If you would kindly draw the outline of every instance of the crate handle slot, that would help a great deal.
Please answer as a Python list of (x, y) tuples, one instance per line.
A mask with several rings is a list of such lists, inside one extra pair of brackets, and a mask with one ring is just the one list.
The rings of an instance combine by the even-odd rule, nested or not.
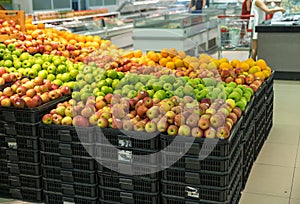
[(185, 160), (185, 168), (190, 169), (197, 170), (201, 170), (199, 159), (197, 158), (186, 157)]
[(69, 130), (58, 130), (58, 136), (59, 136), (61, 141), (69, 142), (73, 141), (72, 140), (71, 134)]
[(16, 187), (21, 187), (21, 185), (20, 178), (17, 176), (11, 176), (10, 174), (9, 179), (10, 185)]
[(73, 168), (72, 159), (73, 158), (60, 157), (60, 161), (62, 169), (63, 168), (72, 169)]
[(200, 184), (200, 177), (198, 173), (186, 172), (185, 173), (185, 180), (187, 183), (196, 184)]
[(63, 197), (63, 204), (75, 204), (74, 198), (68, 197)]
[(74, 174), (70, 171), (61, 171), (61, 176), (63, 181), (70, 182), (74, 182), (73, 175)]
[(122, 201), (122, 203), (134, 204), (135, 202), (134, 203), (134, 198), (132, 193), (122, 192), (120, 192), (120, 196)]
[(4, 121), (15, 122), (16, 122), (16, 118), (14, 112), (12, 111), (7, 111), (3, 110), (2, 112), (1, 110), (2, 114), (1, 113), (0, 118), (4, 120)]
[(63, 194), (73, 196), (75, 196), (75, 193), (73, 185), (63, 184), (61, 185), (62, 187)]
[(12, 197), (12, 198), (19, 199), (23, 199), (22, 196), (21, 190), (19, 189), (10, 189), (9, 191)]
[(20, 174), (20, 170), (18, 164), (10, 163), (8, 163), (9, 172), (11, 173)]
[(17, 135), (16, 128), (14, 124), (4, 124), (5, 133), (8, 135), (11, 135), (16, 136)]
[(198, 154), (199, 150), (199, 145), (196, 143), (192, 143), (192, 144), (188, 142), (186, 142), (185, 145), (186, 148), (190, 147), (188, 150), (189, 153), (192, 154)]
[(64, 155), (72, 155), (72, 151), (71, 144), (65, 144), (59, 143), (59, 149), (61, 154)]
[(133, 185), (133, 180), (131, 179), (124, 178), (120, 178), (119, 183), (120, 181), (120, 188), (124, 190), (134, 190)]

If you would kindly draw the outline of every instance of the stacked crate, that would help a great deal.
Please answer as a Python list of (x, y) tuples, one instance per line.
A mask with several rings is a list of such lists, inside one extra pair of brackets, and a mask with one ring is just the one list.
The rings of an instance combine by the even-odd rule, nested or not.
[(97, 186), (97, 179), (95, 163), (94, 159), (89, 154), (93, 154), (95, 138), (94, 127), (86, 128), (52, 125), (47, 125), (41, 124), (41, 154), (43, 177), (43, 187), (45, 198), (45, 203), (50, 204), (76, 203), (81, 204), (81, 203), (88, 204), (96, 204), (98, 199)]
[(270, 77), (266, 82), (267, 84), (265, 100), (266, 100), (266, 119), (265, 124), (266, 128), (265, 137), (267, 138), (270, 132), (273, 125), (273, 112), (274, 104), (273, 106), (274, 98), (274, 92), (273, 88), (274, 80), (274, 76), (275, 72), (273, 71), (271, 76)]
[(242, 129), (243, 133), (242, 143), (243, 149), (243, 189), (245, 186), (251, 171), (254, 162), (255, 136), (254, 112), (253, 110), (254, 104), (254, 98), (252, 97), (243, 113)]
[[(241, 128), (242, 117), (232, 131), (229, 140), (219, 140), (196, 138), (192, 144), (185, 138), (180, 139), (176, 138), (177, 141), (173, 141), (171, 137), (169, 136), (162, 137), (162, 148), (171, 147), (168, 151), (163, 152), (162, 164), (167, 168), (162, 173), (162, 204), (183, 204), (187, 203), (191, 204), (202, 203), (224, 203), (237, 204), (239, 199), (242, 186), (242, 174), (243, 150), (241, 144), (242, 134), (243, 132)], [(182, 153), (184, 156), (171, 166), (170, 161), (174, 161), (174, 157), (179, 157)], [(199, 158), (199, 152), (210, 155), (205, 158)], [(186, 149), (191, 145), (191, 148), (185, 153)], [(216, 146), (214, 145), (214, 141), (216, 142)]]
[(265, 122), (266, 120), (266, 110), (265, 95), (266, 87), (267, 87), (266, 83), (263, 83), (260, 87), (255, 94), (254, 106), (253, 108), (255, 112), (254, 120), (255, 128), (255, 145), (254, 155), (254, 159), (256, 159), (258, 155), (264, 144), (266, 137), (265, 138), (266, 128)]
[[(143, 132), (124, 131), (115, 129), (98, 129), (97, 141), (95, 151), (97, 156), (98, 166), (99, 192), (100, 203), (112, 203), (116, 204), (121, 203), (131, 203), (158, 204), (160, 201), (160, 184), (159, 161), (159, 157), (155, 153), (159, 151), (159, 136), (155, 134), (150, 134)], [(150, 155), (146, 158), (142, 158), (138, 155)]]
[(22, 200), (35, 201), (42, 201), (43, 197), (42, 194), (42, 190), (40, 162), (40, 151), (39, 140), (40, 136), (39, 127), (39, 122), (44, 114), (48, 112), (57, 105), (56, 104), (66, 99), (68, 97), (63, 97), (61, 98), (42, 105), (36, 108), (26, 108), (4, 107), (0, 107), (0, 121), (1, 131), (0, 135), (1, 139), (0, 167), (1, 171), (0, 194), (4, 194), (4, 196)]

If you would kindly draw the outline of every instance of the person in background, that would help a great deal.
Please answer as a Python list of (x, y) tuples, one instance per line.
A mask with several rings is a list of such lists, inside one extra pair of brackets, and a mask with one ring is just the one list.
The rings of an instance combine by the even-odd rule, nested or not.
[(256, 26), (262, 23), (266, 18), (266, 14), (274, 13), (276, 12), (280, 12), (285, 13), (285, 9), (281, 7), (276, 7), (271, 9), (267, 7), (263, 0), (252, 0), (251, 9), (250, 15), (254, 15), (254, 17), (251, 17), (250, 20), (253, 20), (253, 27), (252, 46), (252, 57), (255, 61), (257, 57), (257, 51), (258, 45), (257, 41), (258, 37), (258, 33), (256, 32), (255, 31), (255, 26)]
[[(241, 15), (250, 15), (251, 9), (251, 5), (252, 1), (250, 0), (244, 0), (243, 4), (242, 5), (242, 11)], [(248, 19), (251, 17), (240, 17), (243, 19)]]
[[(191, 0), (188, 7), (188, 12), (195, 13), (201, 13), (203, 8), (206, 6), (206, 0)], [(195, 7), (195, 10), (193, 10), (193, 7)]]

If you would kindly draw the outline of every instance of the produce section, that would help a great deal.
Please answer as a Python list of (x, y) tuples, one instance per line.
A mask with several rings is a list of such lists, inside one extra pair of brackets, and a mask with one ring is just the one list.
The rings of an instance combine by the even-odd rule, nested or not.
[[(125, 51), (119, 48), (110, 41), (97, 36), (76, 34), (32, 24), (27, 20), (26, 31), (16, 27), (17, 38), (5, 39), (0, 47), (0, 196), (30, 201), (52, 203), (149, 203), (237, 203), (252, 166), (272, 126), (273, 100), (273, 71), (263, 59), (255, 61), (251, 59), (243, 60), (216, 59), (206, 54), (188, 53), (193, 47), (166, 48), (154, 43), (153, 51), (138, 49)], [(169, 31), (189, 37), (199, 34), (199, 30), (208, 28), (206, 15), (179, 15), (171, 16), (168, 22)], [(162, 27), (166, 25), (164, 21), (167, 16), (152, 19), (156, 27), (158, 22), (163, 22)], [(8, 21), (4, 20), (2, 25), (9, 27)], [(187, 31), (183, 34), (178, 27)], [(214, 29), (213, 22), (209, 28)]]

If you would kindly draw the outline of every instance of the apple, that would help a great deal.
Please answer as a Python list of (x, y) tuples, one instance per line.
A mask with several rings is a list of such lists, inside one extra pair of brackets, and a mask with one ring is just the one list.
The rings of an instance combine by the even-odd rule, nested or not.
[(159, 108), (158, 106), (152, 106), (152, 107), (148, 109), (146, 113), (147, 117), (151, 120), (155, 118), (157, 118), (160, 113)]
[(172, 136), (176, 136), (178, 133), (179, 128), (175, 125), (170, 125), (167, 130), (168, 135)]
[(236, 123), (238, 119), (237, 115), (233, 112), (231, 112), (227, 118), (230, 118), (233, 122), (234, 125)]
[(198, 138), (204, 137), (203, 136), (203, 130), (198, 127), (194, 127), (193, 129), (192, 127), (191, 134), (192, 136)]
[(138, 92), (137, 96), (139, 100), (141, 100), (145, 98), (145, 97), (149, 97), (149, 95), (147, 91), (142, 91)]
[(123, 121), (121, 119), (117, 118), (112, 118), (112, 128), (117, 129), (122, 129), (123, 125)]
[(36, 98), (32, 98), (28, 97), (29, 99), (28, 100), (24, 99), (28, 108), (33, 108), (37, 106), (38, 106), (38, 100)]
[(239, 119), (242, 115), (242, 111), (239, 107), (235, 107), (232, 109), (232, 113), (233, 111), (237, 116)]
[(42, 118), (42, 122), (45, 124), (52, 124), (52, 114), (45, 114)]
[[(134, 124), (133, 123), (131, 120), (124, 120), (123, 123), (123, 129), (127, 131), (132, 131), (133, 129)], [(148, 131), (146, 129), (147, 124), (146, 123), (145, 130)], [(147, 128), (149, 130), (148, 128), (150, 127)]]
[(144, 131), (145, 129), (145, 123), (142, 121), (137, 121), (139, 122), (135, 123), (133, 127), (134, 131)]
[(55, 114), (52, 115), (52, 123), (58, 125), (60, 125), (62, 121), (63, 117), (60, 115), (55, 113)]
[(6, 107), (12, 106), (11, 105), (11, 100), (8, 98), (3, 98), (1, 101), (1, 106)]
[(195, 127), (197, 127), (198, 126), (199, 116), (198, 114), (193, 113), (187, 118), (186, 123), (187, 125), (192, 128)]
[(4, 87), (3, 94), (4, 96), (11, 97), (13, 95), (13, 91), (11, 87), (6, 87), (5, 89)]
[(166, 117), (162, 117), (157, 123), (157, 129), (159, 132), (163, 132), (167, 131), (168, 125), (167, 118)]
[(202, 115), (198, 123), (198, 127), (203, 130), (205, 130), (209, 128), (210, 126), (210, 118), (208, 118), (203, 115)]
[(37, 94), (36, 90), (32, 89), (28, 89), (26, 92), (26, 94), (27, 96), (32, 98), (34, 96)]
[(153, 106), (153, 102), (152, 98), (148, 97), (144, 97), (146, 98), (143, 98), (143, 102), (146, 108), (149, 108)]
[(143, 105), (141, 106), (139, 106), (136, 111), (138, 116), (142, 119), (146, 118), (147, 114), (148, 108), (147, 108)]
[(228, 129), (224, 126), (220, 127), (218, 127), (216, 132), (216, 136), (221, 139), (226, 139), (230, 136), (230, 132), (229, 129)]
[(224, 125), (225, 121), (225, 117), (219, 113), (215, 113), (217, 114), (212, 115), (210, 119), (210, 122), (211, 126), (214, 126), (212, 127), (217, 128), (223, 125)]
[(181, 136), (190, 136), (191, 134), (191, 130), (189, 126), (187, 125), (181, 125), (178, 130), (178, 134)]
[(149, 133), (153, 133), (153, 132), (157, 131), (156, 123), (152, 121), (148, 121), (145, 126), (145, 131)]
[(15, 98), (12, 100), (12, 102), (14, 107), (19, 108), (24, 108), (25, 107), (25, 103), (24, 99), (23, 99), (19, 97)]
[(109, 123), (107, 118), (102, 117), (98, 119), (97, 123), (98, 127), (103, 128), (107, 128), (109, 124)]
[(70, 116), (66, 116), (61, 120), (61, 124), (64, 125), (71, 126), (72, 124), (72, 118)]
[(89, 121), (87, 120), (88, 119), (80, 115), (78, 115), (74, 117), (72, 122), (73, 126), (75, 126), (88, 127), (89, 125)]
[(177, 114), (174, 118), (174, 124), (179, 127), (185, 124), (186, 122), (186, 118), (185, 120), (186, 117), (185, 116), (181, 114)]
[(204, 136), (207, 138), (212, 138), (210, 139), (215, 138), (216, 134), (216, 130), (214, 128), (210, 127), (211, 128), (206, 129), (204, 133)]

